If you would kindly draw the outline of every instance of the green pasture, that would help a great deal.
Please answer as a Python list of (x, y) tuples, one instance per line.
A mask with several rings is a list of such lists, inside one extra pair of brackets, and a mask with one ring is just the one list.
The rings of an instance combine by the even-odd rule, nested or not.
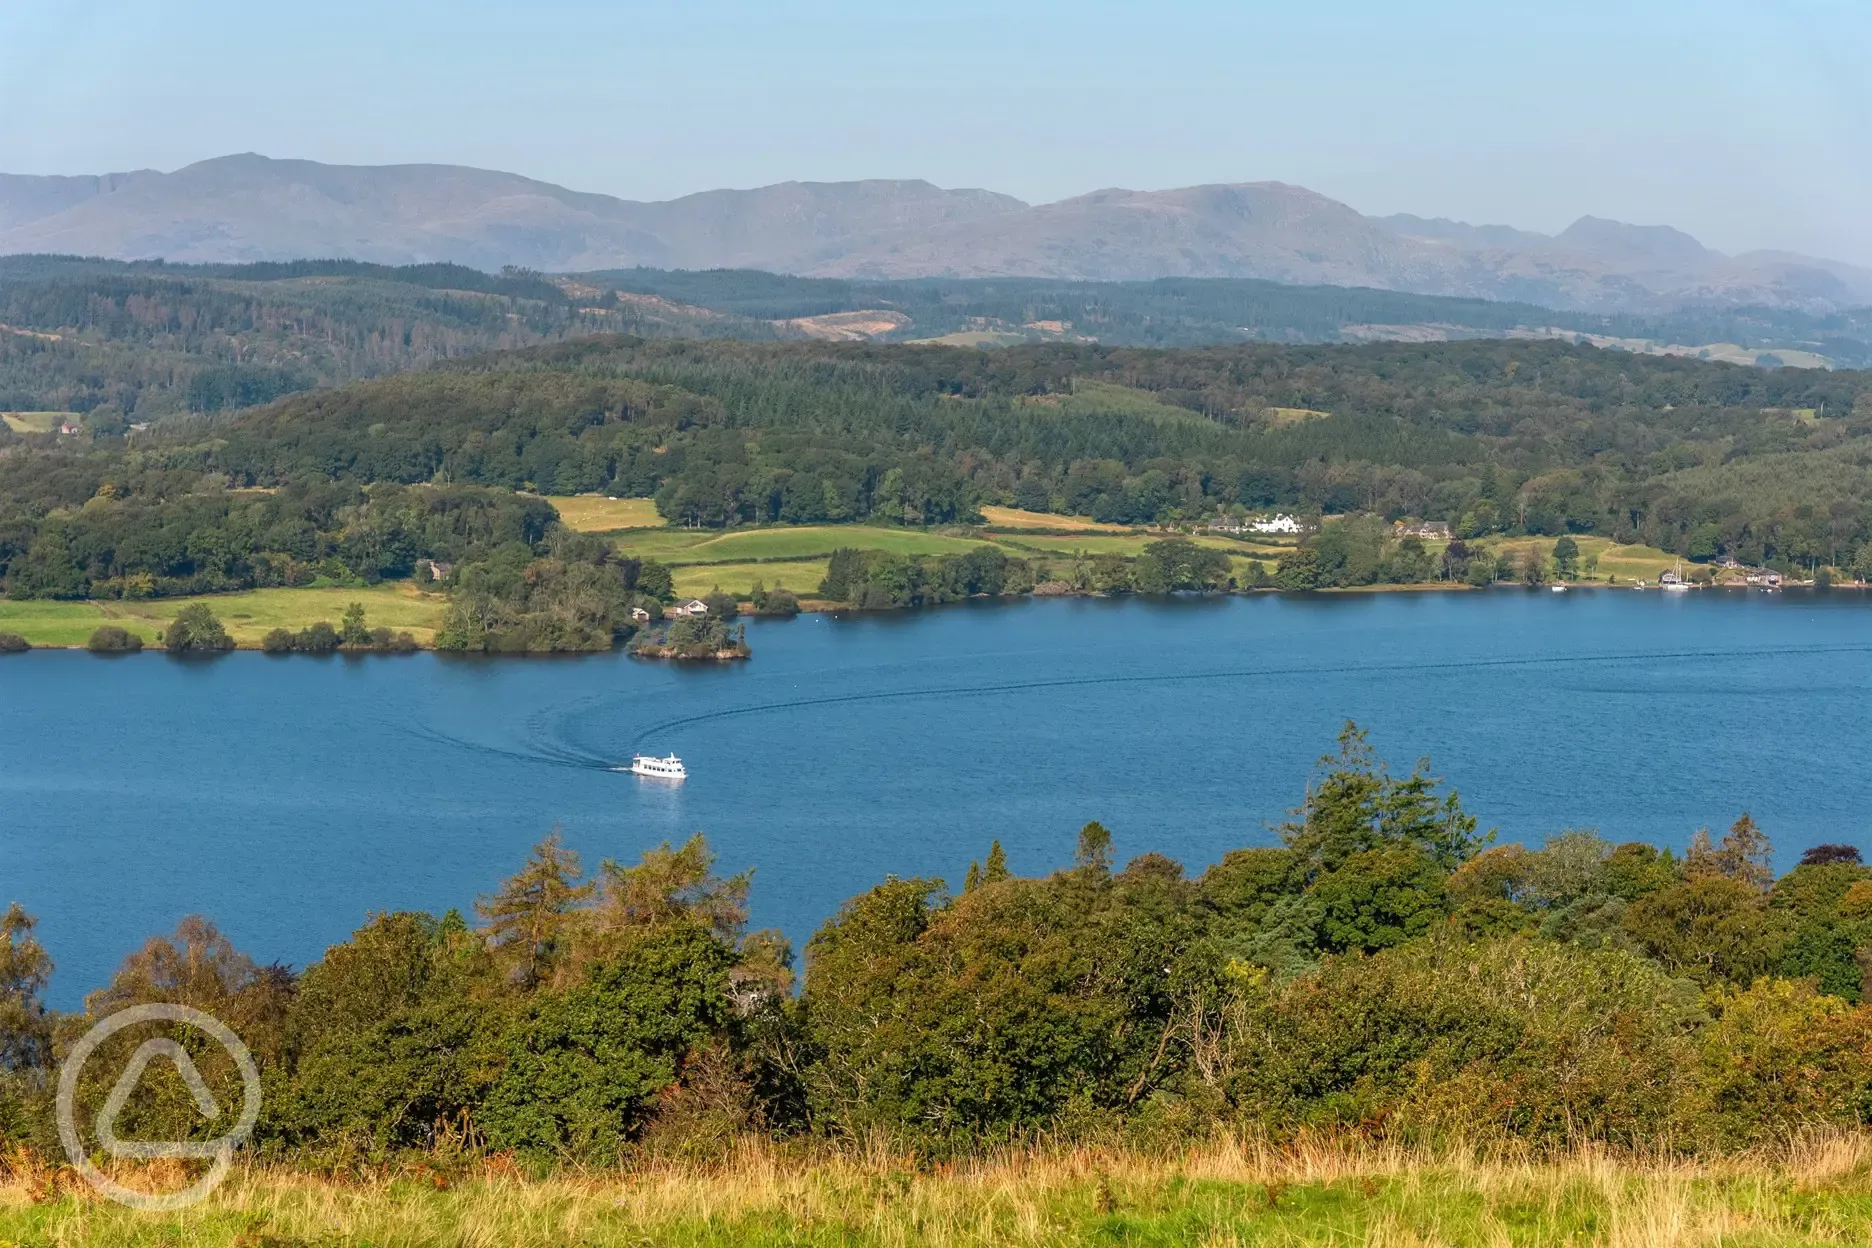
[(126, 628), (153, 646), (184, 606), (194, 602), (206, 603), (241, 647), (255, 646), (273, 628), (301, 629), (321, 620), (337, 625), (351, 601), (364, 604), (368, 626), (408, 630), (424, 645), (432, 641), (447, 605), (444, 596), (421, 593), (410, 582), (387, 582), (370, 588), (278, 588), (187, 598), (100, 602), (0, 601), (0, 631), (19, 634), (36, 646), (82, 646), (98, 626), (109, 623)]
[(768, 589), (783, 586), (803, 598), (815, 596), (828, 568), (827, 559), (806, 559), (781, 562), (680, 565), (673, 569), (674, 586), (678, 599), (704, 596), (717, 587), (744, 600), (748, 597), (755, 581), (760, 580)]
[(736, 563), (767, 559), (795, 559), (828, 556), (841, 546), (884, 551), (904, 555), (938, 555), (964, 552), (987, 543), (982, 539), (952, 537), (925, 530), (862, 525), (821, 525), (727, 530), (658, 529), (620, 533), (615, 540), (620, 551), (631, 556), (654, 558), (667, 563)]
[[(1579, 576), (1604, 582), (1609, 576), (1619, 583), (1630, 583), (1640, 579), (1655, 583), (1659, 575), (1679, 563), (1679, 556), (1645, 545), (1620, 545), (1605, 536), (1576, 536), (1575, 541), (1579, 548)], [(1550, 558), (1556, 538), (1532, 538), (1484, 539), (1476, 544), (1499, 556), (1505, 554), (1513, 558), (1530, 549), (1537, 549)]]

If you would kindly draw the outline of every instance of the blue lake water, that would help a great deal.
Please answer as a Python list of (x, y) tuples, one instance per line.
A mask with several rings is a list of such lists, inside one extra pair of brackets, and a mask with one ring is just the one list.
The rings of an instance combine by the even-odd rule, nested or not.
[[(1113, 828), (1120, 857), (1157, 849), (1198, 870), (1232, 847), (1265, 843), (1348, 717), (1401, 769), (1424, 754), (1503, 839), (1533, 841), (1569, 825), (1673, 845), (1748, 808), (1776, 840), (1781, 864), (1822, 839), (1872, 846), (1859, 782), (1872, 741), (1872, 603), (1863, 594), (1474, 593), (1155, 601), (1050, 600), (750, 624), (750, 663), (685, 669), (624, 658), (470, 661), (432, 656), (322, 660), (238, 654), (204, 662), (44, 652), (0, 659), (0, 901), (23, 901), (59, 965), (53, 999), (66, 1007), (103, 982), (124, 954), (189, 913), (207, 914), (256, 959), (305, 965), (374, 910), (468, 908), (557, 823), (590, 864), (705, 830), (728, 871), (755, 866), (754, 920), (803, 941), (845, 898), (890, 875), (960, 876), (999, 837), (1015, 871), (1038, 873), (1068, 862), (1078, 826), (1095, 817)], [(610, 770), (637, 749), (683, 755), (692, 777), (679, 788)]]

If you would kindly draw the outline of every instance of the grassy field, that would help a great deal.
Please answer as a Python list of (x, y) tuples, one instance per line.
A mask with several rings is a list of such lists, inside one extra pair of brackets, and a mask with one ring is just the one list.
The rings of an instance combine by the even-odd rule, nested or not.
[[(1068, 556), (1082, 553), (1089, 556), (1110, 554), (1135, 556), (1151, 543), (1163, 539), (1163, 534), (1110, 534), (1095, 533), (1086, 535), (1032, 534), (1009, 534), (998, 537), (996, 541), (1013, 555)], [(1246, 543), (1223, 537), (1200, 535), (1191, 539), (1196, 545), (1225, 551), (1231, 555), (1268, 561), (1278, 560), (1283, 552), (1280, 548)]]
[(44, 411), (29, 412), (14, 412), (0, 413), (0, 421), (16, 433), (39, 434), (48, 434), (54, 431), (63, 420), (76, 419), (75, 413)]
[(983, 506), (979, 510), (989, 526), (998, 529), (1031, 529), (1079, 531), (1121, 534), (1130, 532), (1129, 526), (1102, 524), (1088, 517), (1050, 514), (996, 506)]
[(729, 530), (658, 529), (623, 533), (615, 540), (619, 549), (629, 555), (654, 558), (670, 564), (709, 563), (744, 563), (762, 559), (797, 559), (828, 556), (842, 546), (882, 550), (904, 555), (938, 555), (964, 552), (987, 543), (980, 539), (952, 537), (924, 530), (861, 525), (823, 525)]
[(375, 587), (356, 589), (330, 588), (267, 589), (189, 599), (94, 602), (0, 601), (0, 631), (18, 633), (36, 646), (82, 646), (95, 628), (106, 623), (121, 625), (151, 645), (187, 603), (206, 602), (240, 646), (255, 646), (272, 627), (300, 629), (322, 619), (338, 625), (349, 602), (363, 603), (370, 627), (386, 626), (411, 632), (423, 644), (431, 642), (447, 604), (443, 596), (421, 593), (410, 582), (388, 582)]
[(784, 586), (802, 598), (815, 596), (827, 571), (828, 561), (823, 558), (796, 561), (759, 563), (704, 564), (677, 567), (672, 571), (675, 590), (679, 598), (701, 597), (718, 587), (743, 599), (747, 598), (755, 581), (760, 580), (769, 588)]
[(1286, 407), (1269, 407), (1266, 411), (1272, 424), (1278, 427), (1301, 423), (1310, 420), (1324, 418), (1330, 416), (1330, 412), (1314, 409)]
[(600, 495), (580, 495), (576, 496), (548, 496), (547, 500), (554, 506), (566, 526), (579, 532), (609, 532), (621, 530), (662, 527), (666, 522), (657, 511), (653, 500), (645, 498), (611, 498)]
[[(1655, 584), (1660, 573), (1674, 566), (1680, 557), (1651, 547), (1640, 545), (1619, 546), (1608, 538), (1596, 536), (1580, 536), (1575, 539), (1580, 551), (1580, 577), (1603, 581), (1610, 575), (1617, 583), (1628, 584), (1641, 579)], [(1478, 543), (1497, 554), (1508, 553), (1514, 558), (1532, 547), (1550, 555), (1556, 538), (1515, 538)], [(1596, 563), (1588, 572), (1588, 565), (1596, 559)]]
[(503, 1171), (429, 1168), (349, 1183), (263, 1170), (240, 1170), (203, 1204), (177, 1212), (144, 1215), (58, 1188), (42, 1170), (0, 1184), (0, 1243), (71, 1248), (310, 1248), (314, 1245), (457, 1245), (493, 1248), (803, 1245), (1049, 1248), (1085, 1244), (1412, 1248), (1440, 1246), (1659, 1248), (1792, 1248), (1872, 1242), (1872, 1143), (1854, 1138), (1807, 1146), (1780, 1157), (1714, 1162), (1623, 1161), (1589, 1152), (1547, 1161), (1367, 1148), (1271, 1150), (1213, 1145), (1181, 1156), (1147, 1157), (1091, 1150), (930, 1167), (892, 1157), (814, 1158), (751, 1144), (721, 1164), (653, 1165), (619, 1173), (526, 1182)]

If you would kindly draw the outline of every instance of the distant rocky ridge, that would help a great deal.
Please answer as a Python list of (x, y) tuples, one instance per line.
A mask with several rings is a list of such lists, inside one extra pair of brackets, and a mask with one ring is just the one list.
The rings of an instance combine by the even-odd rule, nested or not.
[(446, 260), (492, 270), (508, 264), (564, 273), (626, 268), (746, 268), (831, 277), (1028, 277), (1102, 281), (1178, 277), (1243, 277), (1515, 300), (1571, 310), (1657, 312), (1689, 305), (1764, 304), (1818, 311), (1872, 305), (1872, 269), (1777, 252), (1722, 256), (1675, 229), (1583, 218), (1558, 236), (1402, 215), (1374, 219), (1304, 188), (1265, 182), (1147, 192), (1111, 189), (1039, 206), (984, 190), (946, 190), (921, 181), (786, 183), (746, 191), (718, 190), (653, 204), (582, 193), (504, 173), (441, 165), (350, 167), (241, 155), (206, 161), (169, 174), (147, 171), (91, 177), (0, 176), (0, 254), (55, 253), (212, 263), (341, 257), (396, 264)]

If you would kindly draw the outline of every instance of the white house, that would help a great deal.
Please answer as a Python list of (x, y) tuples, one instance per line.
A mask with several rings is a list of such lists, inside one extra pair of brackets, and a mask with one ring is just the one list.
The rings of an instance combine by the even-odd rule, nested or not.
[(708, 614), (708, 606), (706, 602), (700, 599), (692, 599), (685, 602), (678, 603), (669, 610), (668, 614), (683, 616), (702, 617)]
[(650, 621), (650, 614), (647, 609), (641, 606), (636, 606), (631, 609), (630, 614), (632, 620), (641, 623)]
[(1271, 534), (1300, 534), (1303, 528), (1293, 515), (1280, 514), (1270, 519), (1263, 518), (1253, 521), (1249, 526), (1252, 532)]

